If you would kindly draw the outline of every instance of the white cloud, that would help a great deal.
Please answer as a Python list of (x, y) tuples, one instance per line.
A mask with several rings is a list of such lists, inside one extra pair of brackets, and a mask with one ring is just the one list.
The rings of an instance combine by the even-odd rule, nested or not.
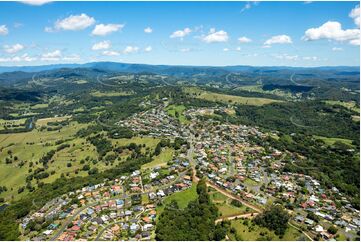
[(138, 52), (139, 48), (140, 47), (134, 46), (127, 46), (123, 51), (124, 55), (125, 54), (135, 53)]
[(271, 45), (264, 45), (260, 48), (271, 48)]
[(241, 51), (241, 47), (237, 47), (236, 50), (237, 51)]
[(229, 48), (224, 48), (223, 50), (224, 52), (228, 52), (229, 50)]
[(286, 35), (276, 35), (278, 36), (273, 36), (269, 39), (264, 42), (264, 45), (267, 46), (274, 44), (288, 44), (292, 43), (292, 40), (290, 36)]
[(256, 6), (258, 5), (258, 1), (253, 1), (251, 2), (247, 2), (241, 10), (240, 12), (242, 13), (243, 12), (250, 9), (251, 8), (253, 7), (251, 6)]
[(79, 61), (81, 59), (79, 55), (75, 54), (72, 55), (63, 57), (63, 60), (66, 61)]
[(23, 1), (19, 1), (25, 4), (39, 6), (43, 5), (47, 3), (52, 2), (51, 0), (21, 0)]
[(317, 28), (311, 28), (305, 31), (305, 34), (303, 38), (304, 40), (309, 41), (324, 39), (334, 40), (337, 41), (341, 42), (345, 41), (349, 41), (350, 44), (354, 44), (355, 45), (361, 41), (359, 41), (360, 35), (360, 29), (347, 29), (343, 30), (341, 25), (339, 22), (333, 21), (329, 21)]
[(183, 48), (179, 50), (181, 51), (179, 52), (187, 53), (185, 52), (189, 52), (192, 50), (189, 48)]
[(97, 43), (96, 43), (92, 46), (92, 50), (100, 50), (109, 49), (111, 46), (111, 42), (109, 41), (102, 41)]
[(181, 39), (190, 34), (192, 31), (191, 29), (187, 27), (188, 28), (186, 28), (182, 30), (178, 30), (174, 32), (170, 35), (170, 38), (181, 38)]
[(143, 50), (146, 52), (151, 52), (152, 50), (152, 46), (148, 46)]
[(349, 42), (351, 45), (360, 45), (360, 38), (356, 38), (358, 39), (354, 39)]
[(116, 32), (120, 30), (124, 27), (124, 24), (97, 24), (92, 32), (92, 35), (100, 36), (104, 36), (109, 34), (113, 32)]
[(154, 30), (150, 27), (148, 27), (144, 29), (144, 32), (147, 33), (152, 33), (153, 31)]
[(60, 60), (60, 59), (62, 56), (62, 54), (60, 50), (54, 50), (56, 51), (46, 53), (41, 56), (41, 60), (44, 61), (56, 61)]
[(0, 35), (3, 35), (4, 36), (8, 34), (8, 32), (9, 32), (7, 27), (5, 26), (7, 25), (0, 25)]
[(319, 60), (318, 57), (314, 56), (306, 56), (301, 58), (304, 60), (308, 60), (315, 61)]
[(360, 27), (360, 7), (358, 4), (354, 9), (353, 8), (349, 14), (349, 17), (353, 18), (355, 24), (359, 27)]
[(24, 49), (24, 46), (23, 45), (16, 43), (18, 44), (10, 45), (4, 45), (3, 47), (5, 52), (11, 54), (13, 54), (18, 52)]
[(274, 55), (275, 58), (283, 60), (289, 60), (294, 61), (298, 60), (299, 56), (297, 55), (281, 54), (277, 55)]
[(46, 27), (45, 26), (44, 31), (48, 33), (52, 33), (55, 32), (53, 28), (51, 27)]
[(30, 56), (26, 53), (20, 56), (16, 56), (3, 58), (0, 57), (0, 62), (29, 62), (34, 61), (38, 58), (35, 57), (32, 57)]
[(105, 50), (107, 51), (103, 51), (102, 54), (106, 56), (118, 56), (121, 54), (119, 52), (110, 50)]
[(55, 29), (58, 30), (67, 30), (76, 31), (85, 29), (89, 27), (95, 23), (95, 19), (94, 18), (89, 16), (86, 14), (83, 13), (79, 15), (71, 15), (65, 19), (57, 20), (55, 24)]
[(227, 42), (229, 38), (228, 35), (228, 33), (222, 30), (218, 31), (217, 31), (213, 28), (211, 28), (208, 34), (209, 35), (207, 35), (203, 37), (203, 41), (207, 43), (223, 42)]
[(341, 51), (344, 49), (342, 48), (338, 47), (334, 47), (333, 46), (332, 51)]
[(238, 37), (238, 41), (241, 43), (249, 43), (253, 41), (251, 39), (244, 36), (239, 38)]

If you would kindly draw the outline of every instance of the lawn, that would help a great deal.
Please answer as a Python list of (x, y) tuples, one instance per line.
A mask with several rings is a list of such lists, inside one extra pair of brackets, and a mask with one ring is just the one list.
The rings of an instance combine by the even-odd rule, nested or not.
[(167, 162), (172, 160), (174, 153), (174, 149), (172, 148), (164, 148), (159, 155), (154, 157), (153, 161), (142, 165), (141, 169), (143, 170), (156, 167), (159, 166), (166, 166)]
[(198, 198), (196, 197), (198, 196), (196, 191), (197, 185), (198, 184), (192, 184), (192, 186), (186, 190), (179, 192), (174, 193), (163, 200), (163, 205), (157, 207), (157, 213), (160, 214), (163, 210), (165, 205), (170, 203), (173, 200), (177, 201), (178, 205), (181, 209), (182, 208), (188, 207), (187, 206), (190, 201), (193, 201)]
[(210, 101), (215, 101), (227, 103), (240, 104), (248, 105), (259, 106), (276, 102), (282, 102), (279, 100), (271, 99), (267, 98), (247, 97), (237, 96), (218, 93), (207, 91), (202, 90), (198, 88), (184, 88), (185, 93), (193, 94), (195, 98), (202, 99)]
[[(180, 123), (185, 124), (189, 123), (189, 120), (187, 120), (183, 113), (185, 113), (184, 112), (186, 108), (184, 105), (170, 105), (167, 109), (168, 114), (173, 117), (178, 119)], [(178, 113), (178, 117), (176, 117), (176, 113)]]
[[(260, 235), (260, 233), (264, 233), (271, 238), (273, 238), (270, 240), (287, 241), (295, 241), (299, 239), (302, 234), (294, 228), (293, 227), (289, 227), (286, 231), (285, 235), (281, 238), (274, 234), (274, 232), (269, 230), (269, 229), (261, 227), (255, 224), (252, 231), (249, 230), (249, 226), (245, 225), (243, 224), (243, 220), (238, 219), (236, 220), (232, 220), (231, 222), (231, 226), (235, 228), (237, 232), (237, 233), (241, 238), (241, 240), (250, 241), (255, 241), (259, 240), (263, 237), (263, 240), (267, 240), (264, 237)], [(228, 233), (228, 236), (233, 240), (235, 240), (235, 235), (231, 233)], [(251, 224), (251, 221), (249, 221), (249, 225)]]

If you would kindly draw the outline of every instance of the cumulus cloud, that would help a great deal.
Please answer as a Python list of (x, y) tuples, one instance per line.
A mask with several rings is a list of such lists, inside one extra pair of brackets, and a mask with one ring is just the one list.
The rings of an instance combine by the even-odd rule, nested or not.
[(150, 27), (148, 27), (144, 29), (144, 32), (147, 33), (152, 33), (153, 31), (154, 30)]
[(43, 61), (56, 61), (60, 60), (60, 59), (62, 56), (62, 54), (60, 50), (55, 50), (55, 51), (42, 54), (41, 59)]
[(350, 16), (354, 21), (355, 24), (359, 27), (360, 27), (360, 7), (358, 4), (354, 9), (353, 8), (349, 14), (349, 18)]
[(224, 48), (223, 50), (224, 52), (228, 52), (229, 50), (229, 48)]
[(228, 33), (223, 30), (218, 31), (217, 32), (215, 28), (211, 28), (208, 34), (201, 39), (205, 42), (208, 43), (223, 42), (227, 42), (229, 38)]
[(121, 54), (119, 52), (111, 50), (106, 50), (102, 52), (103, 55), (108, 56), (118, 56)]
[(100, 36), (104, 36), (109, 34), (113, 32), (116, 32), (120, 30), (124, 27), (124, 24), (97, 24), (92, 32), (92, 35)]
[(266, 46), (269, 46), (273, 44), (288, 44), (292, 43), (292, 40), (290, 36), (286, 35), (276, 35), (278, 36), (273, 36), (269, 39), (264, 42), (265, 47)]
[(18, 52), (24, 49), (24, 46), (20, 44), (16, 43), (18, 44), (10, 45), (4, 45), (3, 48), (6, 53), (13, 54)]
[(248, 43), (252, 42), (252, 40), (244, 36), (239, 38), (238, 37), (238, 41), (241, 43)]
[(179, 38), (183, 39), (185, 36), (189, 35), (192, 31), (191, 29), (187, 27), (188, 28), (186, 28), (182, 30), (178, 30), (174, 32), (170, 35), (170, 38)]
[(111, 46), (111, 42), (109, 41), (102, 41), (97, 43), (96, 43), (92, 46), (92, 50), (100, 50), (109, 49)]
[(4, 36), (8, 34), (8, 32), (9, 32), (7, 27), (5, 26), (7, 25), (0, 25), (0, 35), (3, 35)]
[(148, 46), (143, 50), (146, 52), (151, 52), (152, 50), (152, 46)]
[(125, 54), (135, 53), (138, 52), (139, 48), (140, 47), (134, 46), (127, 46), (123, 51), (124, 55)]
[(21, 0), (23, 1), (19, 1), (25, 4), (39, 6), (43, 5), (47, 3), (52, 2), (51, 0)]
[(91, 26), (95, 23), (95, 19), (94, 18), (89, 16), (86, 14), (83, 13), (79, 15), (70, 15), (69, 17), (62, 19), (57, 20), (54, 26), (55, 29), (58, 30), (65, 30), (76, 31), (85, 29)]
[(351, 44), (357, 45), (361, 41), (359, 40), (360, 36), (360, 29), (346, 29), (344, 30), (339, 22), (333, 21), (328, 21), (319, 27), (315, 28), (311, 28), (305, 31), (305, 35), (304, 35), (303, 39), (307, 41), (311, 41), (323, 39), (335, 40), (340, 42), (347, 41)]
[(241, 51), (241, 47), (236, 47), (236, 51)]

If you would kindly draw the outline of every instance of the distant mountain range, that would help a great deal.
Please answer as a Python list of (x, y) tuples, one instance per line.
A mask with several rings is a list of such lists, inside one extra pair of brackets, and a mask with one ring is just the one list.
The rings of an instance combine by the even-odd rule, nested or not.
[(110, 62), (90, 62), (92, 63), (78, 64), (60, 64), (36, 66), (0, 66), (0, 73), (9, 72), (36, 72), (53, 70), (65, 68), (73, 69), (76, 68), (90, 68), (108, 71), (134, 73), (140, 73), (144, 72), (148, 73), (172, 75), (177, 76), (185, 76), (199, 74), (226, 74), (230, 72), (260, 72), (258, 71), (270, 72), (280, 70), (284, 70), (303, 71), (301, 70), (325, 71), (329, 70), (336, 71), (349, 72), (353, 74), (359, 74), (359, 67), (347, 66), (325, 67), (303, 67), (271, 66), (267, 67), (245, 66), (238, 65), (236, 66), (184, 66), (168, 65), (159, 65), (137, 64)]

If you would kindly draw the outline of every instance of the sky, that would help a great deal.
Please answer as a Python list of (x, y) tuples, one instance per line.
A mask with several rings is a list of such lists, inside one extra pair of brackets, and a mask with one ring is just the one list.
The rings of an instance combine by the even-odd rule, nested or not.
[(55, 2), (43, 0), (24, 2), (0, 2), (0, 66), (27, 66), (63, 63), (84, 63), (96, 61), (109, 61), (152, 64), (214, 66), (239, 65), (266, 66), (360, 66), (360, 15), (359, 2), (203, 2)]

